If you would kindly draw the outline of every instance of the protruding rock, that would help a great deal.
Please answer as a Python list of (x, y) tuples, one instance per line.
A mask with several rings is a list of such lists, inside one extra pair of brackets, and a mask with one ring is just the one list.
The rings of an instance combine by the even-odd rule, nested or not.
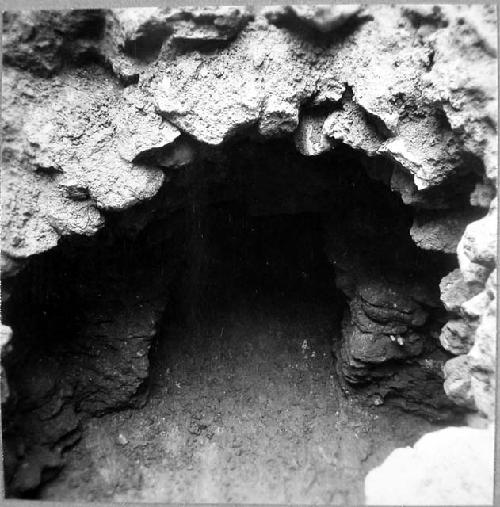
[(267, 100), (260, 118), (259, 127), (260, 134), (265, 137), (282, 137), (295, 131), (299, 124), (299, 111), (296, 105), (272, 95)]
[(129, 114), (121, 121), (117, 121), (117, 134), (118, 152), (123, 159), (129, 162), (133, 162), (152, 149), (156, 149), (165, 147), (173, 143), (180, 135), (180, 131), (175, 127), (153, 113), (145, 114), (135, 111), (134, 114)]
[(494, 419), (495, 409), (496, 379), (496, 351), (497, 329), (496, 299), (497, 291), (497, 273), (495, 269), (490, 276), (485, 288), (485, 292), (488, 298), (488, 303), (485, 310), (482, 315), (479, 325), (476, 331), (474, 345), (470, 351), (468, 356), (470, 360), (471, 370), (471, 382), (472, 390), (477, 408), (483, 414), (490, 420)]
[(413, 175), (415, 186), (419, 189), (425, 189), (443, 182), (448, 174), (454, 170), (454, 166), (450, 164), (438, 166), (437, 160), (443, 160), (443, 153), (440, 146), (443, 141), (429, 140), (419, 140), (404, 136), (399, 136), (388, 141), (380, 148), (379, 152), (387, 155), (402, 166)]
[(403, 338), (399, 336), (399, 341), (393, 342), (390, 335), (381, 334), (364, 333), (355, 328), (348, 336), (350, 351), (352, 355), (355, 359), (364, 363), (383, 363), (392, 360), (415, 356), (419, 355), (423, 349), (423, 341), (421, 337), (413, 333), (407, 335)]
[[(0, 327), (0, 357), (3, 358), (7, 354), (10, 349), (9, 343), (12, 337), (12, 329), (8, 326), (2, 324)], [(9, 395), (9, 390), (3, 367), (0, 364), (0, 385), (1, 403), (5, 403)]]
[[(109, 78), (104, 71), (95, 68), (83, 70), (79, 75), (61, 75), (56, 84), (51, 85), (38, 97), (28, 97), (21, 106), (15, 104), (18, 74), (9, 68), (3, 71), (4, 103), (3, 121), (10, 135), (3, 137), (3, 180), (2, 219), (6, 225), (2, 228), (3, 250), (12, 257), (26, 257), (49, 249), (56, 245), (61, 235), (72, 234), (92, 235), (104, 225), (104, 219), (99, 209), (123, 209), (150, 197), (158, 191), (164, 179), (164, 173), (156, 168), (135, 165), (123, 159), (118, 153), (115, 122), (125, 114), (125, 127), (142, 125), (143, 113), (124, 99), (122, 92)], [(40, 158), (50, 153), (50, 164), (60, 169), (49, 173), (39, 170)], [(143, 122), (147, 125), (152, 121), (161, 122), (161, 118), (153, 112)], [(28, 73), (22, 73), (23, 79), (29, 83), (34, 80)], [(136, 138), (142, 136), (135, 130)]]
[(453, 354), (457, 355), (462, 354), (467, 354), (473, 345), (475, 328), (466, 321), (461, 319), (451, 319), (442, 328), (440, 336), (440, 341), (443, 347), (444, 348)]
[(487, 216), (472, 223), (468, 224), (460, 241), (458, 249), (458, 253), (461, 270), (467, 272), (469, 263), (480, 264), (478, 265), (493, 268), (495, 264), (497, 243), (497, 198), (492, 203)]
[(326, 136), (334, 140), (341, 141), (355, 149), (363, 150), (369, 155), (374, 155), (384, 142), (386, 137), (378, 132), (373, 122), (374, 120), (369, 118), (366, 112), (358, 105), (350, 101), (345, 101), (342, 109), (331, 113), (325, 121), (323, 131)]
[(139, 8), (131, 8), (113, 9), (107, 13), (108, 18), (107, 22), (108, 26), (113, 32), (114, 43), (133, 56), (142, 56), (134, 53), (138, 46), (155, 45), (155, 39), (164, 39), (172, 31), (166, 21), (166, 14), (165, 10), (158, 7), (141, 7)]
[(462, 211), (450, 212), (421, 212), (416, 213), (410, 232), (413, 241), (421, 248), (428, 250), (439, 251), (447, 253), (455, 254), (457, 249), (458, 244), (467, 226), (477, 215), (466, 213)]
[(225, 6), (218, 7), (205, 7), (174, 9), (168, 14), (166, 18), (173, 28), (172, 40), (174, 43), (195, 46), (206, 44), (208, 42), (225, 42), (234, 38), (248, 22), (252, 18), (252, 14), (249, 8), (241, 6), (237, 7)]
[(494, 429), (491, 424), (488, 429), (475, 429), (467, 427), (450, 427), (426, 434), (412, 447), (401, 448), (394, 450), (383, 463), (369, 472), (365, 480), (366, 505), (491, 505), (493, 501), (494, 479)]
[(473, 206), (488, 209), (492, 201), (496, 195), (496, 189), (492, 184), (487, 182), (477, 183), (473, 191), (470, 196), (470, 202), (471, 206)]
[(302, 116), (294, 137), (296, 147), (301, 154), (309, 156), (314, 156), (323, 153), (331, 148), (331, 144), (327, 137), (323, 134), (323, 125), (327, 117), (325, 113), (310, 113)]
[(460, 270), (459, 269), (455, 269), (442, 279), (440, 285), (441, 295), (441, 299), (446, 309), (451, 312), (460, 313), (462, 304), (469, 300), (480, 292), (481, 286), (466, 283)]

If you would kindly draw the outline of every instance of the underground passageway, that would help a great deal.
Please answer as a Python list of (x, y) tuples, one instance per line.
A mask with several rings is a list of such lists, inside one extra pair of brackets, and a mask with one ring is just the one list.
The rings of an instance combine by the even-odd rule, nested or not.
[[(447, 356), (433, 337), (445, 321), (436, 292), (441, 277), (455, 266), (451, 257), (419, 250), (408, 235), (413, 213), (387, 185), (368, 176), (371, 163), (384, 168), (384, 160), (370, 161), (344, 146), (335, 153), (306, 159), (284, 140), (264, 143), (239, 139), (223, 151), (209, 151), (200, 163), (172, 173), (170, 182), (152, 201), (107, 217), (107, 227), (94, 237), (63, 240), (56, 250), (39, 256), (16, 279), (4, 308), (21, 354), (11, 356), (6, 367), (12, 394), (5, 417), (6, 471), (12, 494), (48, 499), (238, 502), (293, 502), (330, 503), (363, 502), (363, 476), (397, 447), (409, 445), (441, 421), (459, 420), (460, 415), (444, 397), (441, 377), (428, 367)], [(361, 331), (368, 346), (359, 350), (355, 328)], [(28, 378), (19, 372), (21, 361), (31, 367)]]
[(0, 386), (3, 478), (7, 498), (56, 501), (325, 504), (492, 504), (496, 376), (497, 214), (497, 12), (489, 5), (336, 5), (176, 6), (116, 9), (15, 11), (3, 12)]

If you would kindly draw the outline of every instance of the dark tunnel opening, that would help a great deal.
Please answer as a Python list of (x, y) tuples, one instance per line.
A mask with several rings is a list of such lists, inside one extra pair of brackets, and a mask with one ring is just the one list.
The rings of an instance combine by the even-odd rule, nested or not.
[[(4, 362), (11, 391), (3, 415), (5, 477), (11, 496), (43, 497), (41, 486), (59, 473), (69, 453), (96, 417), (109, 417), (121, 410), (147, 411), (154, 424), (159, 415), (147, 408), (175, 393), (177, 384), (167, 372), (177, 371), (182, 379), (197, 378), (182, 410), (191, 414), (193, 405), (206, 404), (216, 414), (208, 384), (223, 398), (223, 385), (264, 387), (259, 378), (278, 386), (266, 402), (284, 408), (310, 395), (299, 390), (292, 397), (289, 392), (307, 381), (325, 409), (339, 411), (340, 398), (356, 392), (372, 406), (395, 400), (398, 406), (437, 422), (461, 415), (444, 398), (440, 375), (427, 371), (418, 361), (439, 362), (446, 356), (434, 336), (446, 320), (440, 304), (435, 302), (441, 277), (456, 267), (455, 256), (419, 250), (409, 235), (414, 213), (386, 183), (369, 178), (365, 167), (373, 162), (342, 145), (333, 152), (315, 157), (300, 156), (289, 141), (255, 142), (238, 139), (223, 150), (208, 150), (198, 163), (170, 174), (169, 181), (151, 201), (107, 217), (107, 226), (92, 238), (65, 238), (55, 250), (35, 257), (13, 282), (8, 299), (2, 298), (4, 321), (14, 330), (13, 351)], [(381, 354), (364, 362), (345, 354), (346, 343), (357, 337), (348, 329), (357, 317), (356, 325), (369, 339), (371, 349), (360, 351), (367, 356)], [(402, 309), (386, 309), (386, 286), (396, 287), (394, 307), (415, 289), (419, 294)], [(195, 436), (205, 435), (206, 423), (196, 422)], [(374, 302), (358, 295), (380, 291)], [(253, 363), (262, 365), (263, 372), (246, 370)], [(361, 317), (356, 314), (358, 301), (365, 306)], [(398, 332), (406, 344), (393, 342)], [(300, 417), (312, 417), (309, 409)]]

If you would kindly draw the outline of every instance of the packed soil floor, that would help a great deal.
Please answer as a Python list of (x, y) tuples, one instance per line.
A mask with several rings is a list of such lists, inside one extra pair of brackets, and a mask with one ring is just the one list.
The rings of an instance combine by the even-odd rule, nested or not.
[(330, 504), (364, 503), (364, 478), (369, 470), (381, 463), (394, 448), (413, 444), (421, 435), (437, 428), (424, 420), (388, 406), (373, 406), (367, 401), (344, 393), (335, 374), (332, 342), (339, 339), (339, 311), (334, 301), (298, 296), (244, 298), (206, 316), (193, 327), (179, 323), (165, 326), (162, 338), (152, 349), (152, 385), (147, 403), (142, 409), (128, 409), (92, 420), (85, 429), (81, 440), (68, 454), (68, 465), (57, 479), (43, 488), (41, 499), (98, 501), (289, 503)]

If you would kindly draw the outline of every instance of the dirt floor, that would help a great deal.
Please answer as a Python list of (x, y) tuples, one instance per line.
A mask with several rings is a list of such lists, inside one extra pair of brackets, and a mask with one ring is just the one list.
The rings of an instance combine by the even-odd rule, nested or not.
[(152, 385), (149, 401), (143, 409), (124, 411), (93, 420), (85, 430), (81, 442), (68, 454), (68, 466), (58, 478), (42, 490), (40, 498), (56, 500), (179, 502), (227, 502), (336, 504), (364, 503), (363, 483), (366, 473), (384, 459), (394, 448), (412, 444), (424, 433), (437, 428), (422, 419), (386, 406), (371, 406), (366, 402), (344, 396), (334, 372), (331, 339), (338, 339), (338, 312), (334, 302), (297, 297), (293, 299), (242, 300), (206, 318), (191, 330), (179, 324), (165, 328), (163, 340), (153, 349)]

